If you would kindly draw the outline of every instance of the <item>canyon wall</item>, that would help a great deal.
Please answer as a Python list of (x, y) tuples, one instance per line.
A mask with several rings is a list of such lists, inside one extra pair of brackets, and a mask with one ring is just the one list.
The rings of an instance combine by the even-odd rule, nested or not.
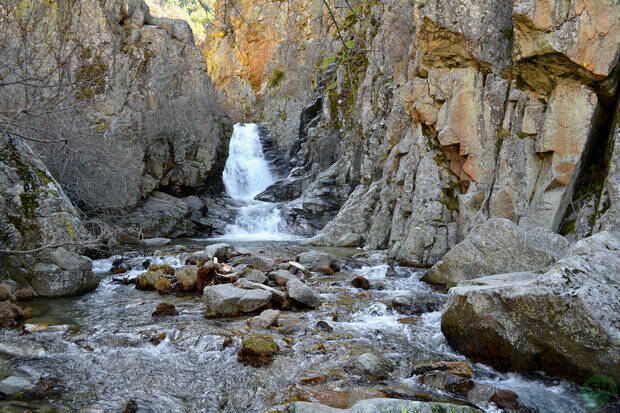
[[(410, 2), (394, 1), (329, 2), (243, 3), (238, 21), (205, 43), (210, 70), (218, 87), (232, 103), (241, 93), (251, 105), (235, 115), (242, 119), (257, 118), (271, 129), (284, 156), (290, 160), (291, 175), (262, 194), (264, 199), (290, 201), (320, 226), (333, 217), (312, 241), (317, 244), (387, 248), (399, 262), (422, 267), (434, 264), (478, 223), (494, 217), (506, 218), (524, 227), (544, 227), (579, 239), (602, 227), (617, 227), (616, 201), (617, 125), (613, 120), (617, 102), (617, 63), (620, 43), (619, 6), (611, 0), (534, 1), (438, 0)], [(222, 65), (222, 56), (237, 56), (236, 65)], [(265, 36), (252, 35), (254, 26), (268, 28)]]
[[(2, 35), (6, 42), (0, 50), (3, 82), (0, 86), (0, 230), (0, 264), (0, 279), (11, 278), (22, 285), (30, 285), (39, 295), (52, 296), (80, 293), (97, 286), (91, 260), (81, 255), (82, 245), (89, 237), (82, 224), (80, 209), (93, 215), (104, 212), (102, 218), (113, 221), (106, 213), (110, 210), (122, 212), (113, 220), (127, 232), (118, 236), (121, 240), (137, 242), (139, 236), (178, 235), (195, 234), (198, 228), (188, 220), (195, 212), (197, 221), (202, 218), (200, 201), (196, 197), (184, 200), (174, 197), (222, 189), (221, 178), (232, 130), (231, 120), (220, 108), (215, 87), (208, 75), (204, 55), (195, 44), (191, 29), (185, 21), (153, 17), (142, 0), (83, 0), (79, 2), (24, 3), (3, 11), (8, 13)], [(40, 87), (35, 76), (27, 83), (19, 66), (26, 72), (40, 70), (45, 76)], [(59, 99), (47, 91), (55, 89), (65, 92)], [(21, 15), (41, 20), (35, 27)], [(14, 58), (25, 54), (31, 51), (30, 60)], [(68, 79), (56, 77), (59, 72)]]

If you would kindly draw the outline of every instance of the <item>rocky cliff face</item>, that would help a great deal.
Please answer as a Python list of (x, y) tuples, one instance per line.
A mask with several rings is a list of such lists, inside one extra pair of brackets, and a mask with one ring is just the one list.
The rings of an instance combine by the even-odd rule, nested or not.
[[(103, 61), (105, 72), (102, 94), (94, 91), (90, 97), (93, 109), (89, 115), (116, 137), (123, 150), (137, 152), (136, 162), (142, 162), (140, 184), (124, 203), (131, 206), (157, 188), (176, 194), (186, 194), (210, 184), (217, 186), (227, 156), (228, 142), (232, 129), (231, 122), (218, 107), (218, 97), (213, 84), (207, 73), (204, 56), (195, 44), (191, 29), (185, 21), (153, 17), (142, 0), (108, 0), (104, 2), (86, 2), (80, 23), (91, 30), (96, 25), (97, 36), (91, 36), (92, 44), (86, 45), (84, 50), (103, 50), (102, 57), (110, 57), (110, 61)], [(86, 64), (97, 57), (86, 58)]]
[[(72, 179), (78, 171), (65, 172), (63, 163), (55, 161), (54, 154), (63, 150), (62, 145), (36, 145), (36, 149), (53, 160), (47, 164), (66, 187), (67, 192), (88, 209), (131, 208), (157, 190), (184, 196), (207, 187), (218, 188), (221, 184), (221, 176), (227, 153), (232, 124), (219, 106), (217, 93), (207, 73), (204, 55), (195, 44), (191, 29), (185, 21), (152, 16), (142, 0), (83, 0), (64, 7), (59, 1), (58, 11), (67, 6), (71, 17), (68, 30), (76, 42), (71, 74), (81, 86), (75, 93), (75, 109), (72, 121), (77, 132), (69, 140), (69, 144), (87, 154), (94, 141), (106, 147), (100, 159), (76, 159), (89, 165), (76, 189)], [(96, 161), (109, 164), (119, 177), (109, 177)], [(82, 199), (90, 190), (93, 194), (90, 198)], [(123, 181), (124, 185), (114, 183), (115, 178)]]
[[(0, 253), (0, 279), (10, 278), (24, 286), (31, 286), (40, 296), (57, 296), (81, 293), (94, 289), (98, 283), (98, 279), (92, 271), (92, 263), (90, 259), (80, 255), (79, 243), (86, 235), (77, 210), (66, 196), (64, 192), (35, 153), (24, 142), (1, 135), (0, 143), (0, 249), (7, 250), (20, 251), (20, 253)], [(26, 253), (47, 246), (58, 246)]]
[[(120, 174), (102, 179), (91, 171), (100, 167), (96, 158), (81, 162), (83, 168), (58, 178), (82, 181), (75, 191), (91, 194), (98, 208), (117, 208), (130, 211), (120, 218), (119, 224), (136, 228), (146, 236), (183, 235), (197, 231), (197, 224), (190, 222), (203, 220), (202, 204), (196, 197), (174, 198), (221, 186), (221, 174), (225, 163), (232, 126), (230, 119), (220, 110), (217, 93), (207, 73), (204, 55), (194, 43), (192, 32), (186, 22), (151, 16), (142, 0), (83, 0), (80, 4), (59, 2), (51, 6), (58, 14), (69, 4), (72, 10), (69, 33), (79, 41), (71, 67), (76, 81), (86, 85), (76, 92), (74, 122), (84, 134), (54, 143), (33, 141), (38, 153), (45, 153), (46, 161), (71, 162), (60, 153), (74, 143), (82, 145), (69, 149), (75, 152), (88, 152), (90, 147), (106, 144), (105, 156)], [(80, 293), (97, 286), (90, 259), (82, 256), (75, 244), (81, 242), (83, 229), (77, 210), (43, 163), (26, 143), (2, 130), (0, 169), (0, 191), (1, 249), (26, 251), (50, 245), (63, 245), (26, 254), (19, 253), (1, 254), (2, 268), (0, 276), (9, 277), (22, 284), (29, 284), (39, 295), (52, 296)], [(17, 90), (4, 86), (0, 89), (0, 105), (4, 105)], [(28, 129), (15, 135), (27, 135)], [(63, 134), (72, 134), (74, 130), (68, 129)]]
[[(274, 28), (276, 35), (255, 41), (269, 46), (260, 70), (240, 59), (236, 70), (228, 74), (219, 86), (225, 93), (232, 78), (238, 84), (248, 81), (260, 104), (257, 116), (273, 129), (282, 150), (289, 151), (293, 171), (285, 181), (288, 195), (295, 194), (297, 204), (322, 216), (340, 210), (315, 238), (314, 243), (388, 248), (399, 262), (419, 266), (431, 266), (466, 236), (474, 225), (490, 218), (506, 218), (526, 228), (541, 227), (581, 237), (589, 235), (614, 204), (615, 178), (607, 172), (618, 156), (613, 154), (616, 127), (611, 127), (616, 104), (617, 62), (620, 39), (617, 4), (612, 1), (494, 1), (476, 0), (408, 2), (396, 1), (333, 3), (312, 3), (295, 1), (273, 7), (307, 10), (290, 16), (250, 3), (243, 9), (248, 22), (260, 21)], [(250, 29), (222, 33), (211, 49), (216, 57), (238, 53), (231, 43), (245, 44)], [(307, 58), (303, 73), (286, 70)], [(283, 191), (267, 190), (272, 198)], [(313, 104), (321, 106), (307, 117)], [(272, 25), (274, 17), (286, 23)]]

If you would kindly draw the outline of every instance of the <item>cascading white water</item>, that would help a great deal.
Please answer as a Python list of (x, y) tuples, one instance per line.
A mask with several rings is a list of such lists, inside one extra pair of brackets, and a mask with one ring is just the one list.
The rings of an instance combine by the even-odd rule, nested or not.
[(235, 124), (229, 147), (229, 156), (227, 160), (223, 174), (223, 181), (227, 192), (232, 198), (246, 200), (253, 200), (255, 196), (264, 191), (267, 187), (275, 182), (275, 179), (264, 156), (256, 124)]
[(256, 124), (235, 124), (229, 147), (229, 156), (225, 165), (223, 180), (227, 193), (233, 198), (245, 201), (246, 205), (239, 208), (235, 223), (227, 227), (225, 237), (231, 237), (248, 239), (273, 240), (291, 238), (286, 232), (286, 224), (282, 217), (277, 204), (253, 200), (255, 196), (262, 192), (276, 180), (270, 169), (267, 161), (264, 156)]

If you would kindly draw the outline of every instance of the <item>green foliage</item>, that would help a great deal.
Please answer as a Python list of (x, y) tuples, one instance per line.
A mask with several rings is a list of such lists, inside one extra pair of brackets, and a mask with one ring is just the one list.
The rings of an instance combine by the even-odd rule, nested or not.
[(285, 75), (284, 72), (276, 68), (273, 72), (270, 80), (269, 87), (272, 88), (277, 87), (283, 79)]
[(201, 0), (208, 7), (208, 11), (202, 6), (200, 0), (145, 0), (151, 10), (152, 14), (170, 18), (186, 20), (190, 26), (196, 38), (200, 41), (204, 40), (206, 34), (205, 29), (206, 22), (213, 21), (214, 0)]

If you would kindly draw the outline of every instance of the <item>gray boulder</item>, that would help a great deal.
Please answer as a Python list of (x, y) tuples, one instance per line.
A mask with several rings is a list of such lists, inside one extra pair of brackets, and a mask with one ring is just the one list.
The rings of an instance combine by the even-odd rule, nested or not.
[(12, 396), (18, 393), (22, 394), (33, 390), (41, 378), (41, 374), (37, 371), (27, 366), (24, 365), (19, 367), (15, 373), (1, 381), (0, 382), (0, 394), (8, 396)]
[(325, 273), (326, 274), (332, 274), (339, 269), (334, 263), (330, 254), (324, 252), (318, 251), (310, 251), (305, 253), (300, 254), (296, 257), (296, 261), (298, 262), (306, 268), (312, 271)]
[(278, 310), (269, 309), (265, 310), (259, 315), (249, 319), (247, 322), (248, 326), (257, 329), (267, 329), (276, 322), (280, 313)]
[(140, 229), (142, 233), (150, 237), (159, 238), (165, 237), (170, 238), (193, 235), (196, 233), (195, 225), (188, 220), (191, 213), (189, 205), (182, 199), (159, 191), (154, 191), (149, 197), (142, 206), (126, 217), (122, 218), (119, 224), (128, 225)]
[(253, 255), (243, 256), (239, 257), (232, 262), (233, 266), (242, 265), (246, 265), (252, 268), (265, 272), (273, 270), (276, 266), (276, 262), (271, 258)]
[(313, 308), (317, 307), (321, 304), (321, 300), (317, 294), (313, 290), (298, 279), (291, 279), (287, 284), (287, 288), (289, 297), (296, 302)]
[(620, 240), (609, 232), (603, 232), (577, 242), (572, 246), (567, 256), (544, 273), (526, 272), (494, 275), (463, 282), (450, 290), (446, 308), (442, 316), (442, 331), (452, 347), (475, 361), (489, 364), (500, 370), (539, 371), (568, 378), (580, 383), (592, 375), (607, 375), (617, 382), (620, 378), (620, 349), (617, 342), (620, 332)]
[(394, 367), (387, 360), (372, 353), (364, 353), (355, 360), (355, 367), (364, 374), (378, 380), (387, 378)]
[(431, 268), (423, 278), (426, 281), (437, 284), (454, 285), (461, 281), (496, 274), (523, 271), (540, 270), (552, 264), (563, 255), (568, 245), (568, 241), (561, 236), (543, 228), (522, 228), (505, 218), (495, 218), (487, 221), (474, 228), (464, 240), (449, 251), (443, 258)]
[(287, 406), (285, 412), (290, 413), (364, 413), (389, 412), (405, 412), (428, 413), (482, 413), (482, 411), (476, 408), (448, 403), (425, 402), (386, 398), (375, 398), (360, 401), (348, 409), (340, 409), (327, 406), (318, 403), (304, 402), (295, 402)]
[(295, 275), (287, 270), (276, 270), (278, 271), (274, 271), (269, 274), (269, 278), (273, 280), (279, 285), (286, 285), (290, 280), (295, 279), (300, 279)]
[(272, 295), (272, 300), (280, 304), (286, 304), (288, 300), (287, 294), (277, 289), (260, 283), (252, 282), (244, 278), (243, 278), (234, 283), (234, 285), (239, 288), (254, 290), (252, 289), (264, 290), (270, 292)]
[(221, 262), (225, 261), (234, 253), (234, 249), (231, 245), (224, 243), (218, 243), (216, 244), (209, 245), (204, 249), (205, 257), (206, 259), (210, 259), (217, 258)]
[(268, 279), (268, 278), (262, 271), (258, 270), (251, 270), (248, 274), (244, 276), (244, 279), (248, 280), (248, 281), (257, 283), (261, 284), (265, 283)]
[(81, 254), (80, 244), (90, 237), (82, 224), (78, 212), (59, 185), (39, 158), (24, 141), (0, 135), (0, 250), (30, 250), (47, 245), (63, 245), (60, 247), (48, 248), (32, 254), (0, 254), (0, 266), (3, 276), (7, 276), (23, 286), (30, 285), (39, 296), (62, 296), (83, 293), (96, 288), (99, 278), (93, 273), (91, 260)]
[(261, 289), (252, 289), (252, 290), (237, 288), (230, 284), (222, 284), (218, 285), (205, 287), (203, 291), (203, 299), (209, 310), (214, 311), (221, 316), (235, 316), (244, 313), (248, 313), (260, 309), (269, 303), (272, 297), (272, 293)]
[(35, 274), (41, 274), (42, 276), (32, 278), (29, 283), (39, 296), (52, 297), (81, 294), (92, 290), (96, 288), (99, 282), (99, 278), (92, 270), (92, 261), (88, 258), (66, 249), (62, 248), (56, 248), (45, 252), (41, 255), (45, 257), (45, 262), (39, 262), (34, 267)]

